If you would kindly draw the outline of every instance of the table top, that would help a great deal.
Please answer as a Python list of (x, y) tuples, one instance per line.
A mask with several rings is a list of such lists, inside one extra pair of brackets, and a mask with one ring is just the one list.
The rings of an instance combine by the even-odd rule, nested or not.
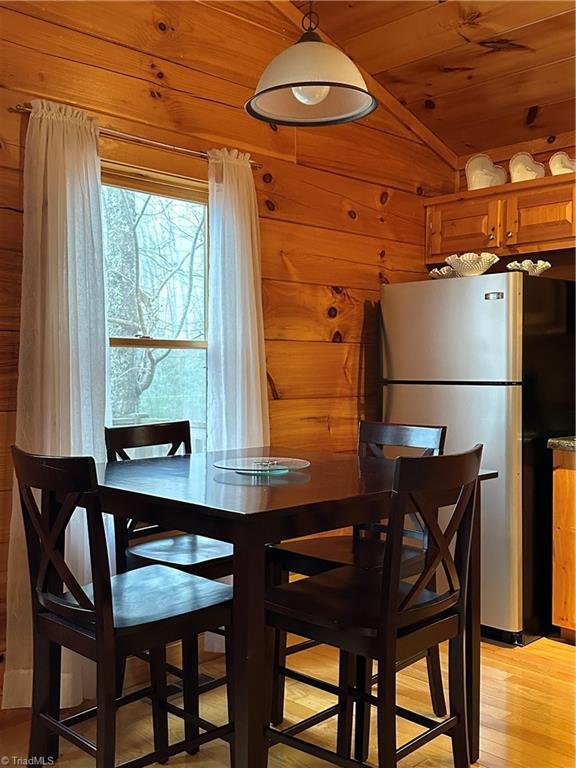
[[(361, 458), (354, 454), (337, 454), (272, 446), (234, 451), (203, 453), (97, 464), (99, 483), (102, 490), (119, 490), (157, 501), (165, 500), (192, 507), (210, 509), (215, 516), (251, 516), (268, 512), (357, 499), (378, 501), (389, 496), (393, 481), (394, 463), (393, 459)], [(256, 476), (239, 474), (233, 471), (214, 468), (214, 462), (237, 456), (277, 456), (310, 460), (310, 467), (305, 470), (277, 475)], [(481, 480), (496, 477), (497, 473), (482, 469)]]

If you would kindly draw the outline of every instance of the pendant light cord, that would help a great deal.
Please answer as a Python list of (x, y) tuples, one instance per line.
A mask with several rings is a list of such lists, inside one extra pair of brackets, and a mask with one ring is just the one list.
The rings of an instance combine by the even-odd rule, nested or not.
[(313, 2), (314, 1), (310, 0), (308, 10), (302, 18), (301, 25), (305, 32), (313, 32), (318, 28), (319, 24), (319, 17), (318, 13), (313, 10)]

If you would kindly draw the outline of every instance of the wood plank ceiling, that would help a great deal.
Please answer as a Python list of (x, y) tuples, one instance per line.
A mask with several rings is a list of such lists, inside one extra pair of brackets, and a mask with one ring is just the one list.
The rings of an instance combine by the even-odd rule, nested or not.
[[(454, 151), (460, 155), (575, 130), (575, 4), (573, 0), (529, 0), (462, 2), (458, 0), (371, 0), (360, 2), (349, 0), (321, 0), (314, 5), (320, 16), (320, 28), (382, 84)], [(304, 11), (309, 3), (295, 2)]]

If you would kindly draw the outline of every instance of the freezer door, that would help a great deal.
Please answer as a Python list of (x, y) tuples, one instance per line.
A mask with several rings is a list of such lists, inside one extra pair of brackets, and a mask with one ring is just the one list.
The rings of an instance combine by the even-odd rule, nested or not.
[(521, 381), (522, 359), (522, 277), (521, 273), (506, 273), (464, 278), (458, 278), (386, 285), (382, 286), (381, 299), (383, 326), (383, 376), (385, 380), (404, 381), (447, 381), (468, 382), (477, 381), (500, 382)]
[(522, 443), (522, 386), (424, 385), (393, 384), (384, 387), (384, 420), (399, 423), (447, 426), (446, 452), (456, 452), (471, 449), (477, 442), (484, 445), (482, 466), (499, 471), (498, 479), (483, 482), (481, 520), (482, 542), (482, 592), (481, 609), (483, 625), (511, 632), (520, 632), (522, 628), (522, 491), (521, 487)]

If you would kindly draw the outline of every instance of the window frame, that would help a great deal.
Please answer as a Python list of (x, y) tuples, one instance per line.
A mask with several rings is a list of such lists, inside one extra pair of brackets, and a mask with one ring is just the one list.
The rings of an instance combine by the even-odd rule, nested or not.
[[(115, 186), (136, 191), (198, 203), (206, 205), (208, 215), (208, 182), (155, 171), (112, 161), (101, 161), (101, 184), (109, 186)], [(207, 334), (207, 320), (205, 316), (204, 329), (204, 340), (196, 340), (160, 338), (144, 336), (123, 337), (108, 336), (109, 348), (118, 347), (157, 348), (166, 349), (208, 349)], [(206, 239), (205, 252), (205, 310), (208, 304), (209, 248), (208, 238)], [(208, 232), (208, 218), (206, 218), (206, 227)]]

